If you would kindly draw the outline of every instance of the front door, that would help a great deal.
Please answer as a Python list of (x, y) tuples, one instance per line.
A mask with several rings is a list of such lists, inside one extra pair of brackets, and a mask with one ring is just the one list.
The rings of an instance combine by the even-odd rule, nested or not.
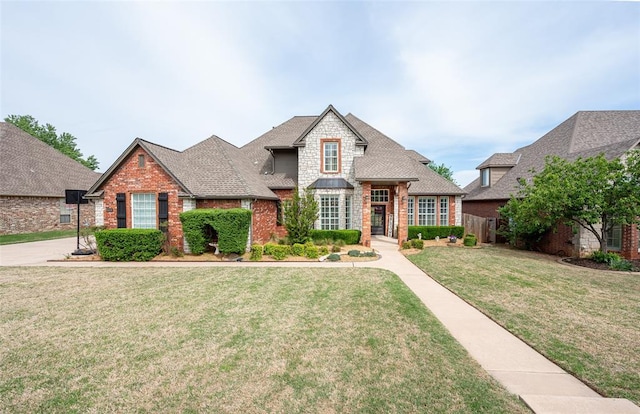
[(371, 235), (384, 235), (385, 223), (385, 206), (381, 205), (372, 205), (371, 229)]

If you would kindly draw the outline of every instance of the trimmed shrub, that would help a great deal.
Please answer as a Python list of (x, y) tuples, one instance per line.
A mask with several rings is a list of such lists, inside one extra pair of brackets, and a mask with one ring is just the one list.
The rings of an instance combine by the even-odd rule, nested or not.
[(250, 261), (259, 261), (262, 259), (263, 255), (263, 246), (258, 244), (254, 244), (251, 247)]
[(205, 231), (208, 225), (218, 233), (218, 249), (222, 254), (236, 253), (240, 254), (244, 252), (247, 244), (250, 225), (251, 223), (251, 211), (246, 209), (235, 208), (233, 209), (197, 209), (184, 212), (180, 214), (180, 219), (182, 223), (184, 235), (193, 254), (202, 254), (205, 250), (209, 241), (206, 237)]
[(468, 234), (464, 237), (463, 242), (464, 246), (475, 246), (477, 243), (477, 239), (475, 235), (470, 233), (471, 234)]
[(318, 248), (319, 254), (321, 256), (329, 254), (329, 250), (327, 246), (321, 246)]
[(305, 247), (304, 244), (296, 243), (291, 247), (291, 253), (295, 256), (304, 256), (305, 251)]
[(349, 250), (348, 253), (349, 256), (352, 257), (360, 257), (361, 254), (359, 250)]
[(314, 241), (321, 240), (330, 240), (337, 241), (342, 240), (346, 244), (359, 244), (361, 234), (360, 230), (311, 230), (311, 237)]
[(375, 251), (367, 251), (362, 254), (363, 257), (377, 257), (377, 253), (376, 255)]
[(263, 246), (263, 251), (264, 255), (272, 256), (273, 254), (274, 249), (278, 246), (280, 245), (272, 243), (268, 243)]
[(312, 244), (307, 243), (306, 245), (305, 243), (305, 256), (308, 258), (312, 259), (316, 259), (320, 256), (318, 247)]
[(282, 260), (286, 258), (291, 252), (291, 250), (290, 246), (286, 245), (273, 245), (272, 249), (271, 250), (271, 256), (276, 260)]
[(341, 248), (340, 246), (336, 244), (337, 245), (332, 246), (331, 252), (333, 253), (337, 253), (341, 252)]
[(160, 230), (154, 229), (111, 229), (107, 230), (96, 231), (95, 235), (98, 251), (103, 260), (108, 261), (148, 261), (152, 259), (161, 252), (164, 236)]
[(428, 240), (435, 239), (436, 236), (440, 238), (447, 238), (451, 235), (454, 235), (459, 238), (462, 238), (464, 234), (464, 227), (460, 226), (408, 226), (408, 239), (418, 239), (418, 233), (422, 233), (422, 240)]
[(403, 241), (401, 248), (404, 249), (409, 249), (413, 246), (412, 245), (410, 241), (405, 241), (404, 243)]
[(424, 241), (420, 239), (415, 239), (411, 240), (411, 245), (413, 248), (422, 250), (424, 247)]
[(327, 257), (327, 260), (333, 262), (342, 260), (339, 254), (333, 253)]

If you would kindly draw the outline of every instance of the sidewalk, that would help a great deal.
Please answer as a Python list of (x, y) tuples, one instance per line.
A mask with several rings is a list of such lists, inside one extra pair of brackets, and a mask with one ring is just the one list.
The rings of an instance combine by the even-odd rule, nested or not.
[(537, 414), (640, 414), (640, 407), (625, 399), (604, 398), (572, 376), (426, 275), (399, 252), (396, 240), (381, 236), (374, 236), (371, 246), (381, 254), (381, 260), (366, 262), (181, 262), (81, 262), (63, 261), (50, 262), (46, 260), (60, 260), (75, 249), (75, 239), (63, 239), (14, 245), (0, 246), (0, 266), (108, 267), (210, 267), (215, 266), (270, 267), (371, 267), (385, 269), (394, 272), (412, 290), (449, 331), (452, 335), (486, 371), (508, 390), (517, 395)]

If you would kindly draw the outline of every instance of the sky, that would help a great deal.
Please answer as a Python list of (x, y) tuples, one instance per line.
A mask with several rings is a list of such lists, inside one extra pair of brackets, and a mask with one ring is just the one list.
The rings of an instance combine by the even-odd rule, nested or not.
[(95, 154), (104, 172), (137, 137), (181, 151), (214, 134), (240, 147), (296, 115), (319, 115), (330, 103), (345, 116), (350, 112), (408, 148), (452, 169), (458, 185), (465, 186), (480, 174), (475, 168), (495, 152), (511, 152), (534, 141), (580, 110), (640, 109), (640, 2), (434, 2), (343, 2), (81, 1), (0, 1), (0, 115), (30, 115), (76, 137), (77, 146), (86, 156)]

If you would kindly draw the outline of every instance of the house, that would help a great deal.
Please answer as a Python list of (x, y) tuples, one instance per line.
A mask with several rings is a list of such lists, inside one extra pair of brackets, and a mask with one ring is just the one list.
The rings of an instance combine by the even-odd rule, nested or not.
[[(77, 206), (65, 204), (65, 189), (87, 190), (100, 175), (36, 138), (9, 123), (0, 122), (0, 234), (17, 234), (55, 230), (76, 229)], [(81, 205), (81, 222), (92, 225), (94, 221), (94, 213), (95, 209), (93, 205)]]
[[(544, 169), (546, 156), (554, 155), (570, 160), (595, 156), (602, 153), (609, 159), (623, 157), (627, 151), (640, 147), (640, 110), (626, 111), (582, 111), (578, 112), (536, 141), (511, 153), (500, 153), (494, 154), (478, 166), (479, 177), (463, 189), (467, 192), (464, 199), (463, 213), (499, 220), (498, 208), (506, 204), (512, 195), (516, 195), (518, 191), (518, 180), (523, 179), (531, 179), (533, 175), (532, 170), (540, 171)], [(553, 254), (562, 253), (573, 256), (583, 256), (600, 247), (592, 233), (581, 229), (575, 235), (572, 229), (561, 225), (556, 233), (551, 232), (544, 237), (539, 246), (541, 250)], [(615, 226), (608, 236), (608, 246), (610, 250), (619, 252), (628, 259), (639, 258), (640, 245), (637, 225)]]
[(264, 243), (274, 236), (285, 236), (286, 231), (280, 220), (282, 201), (290, 198), (295, 187), (312, 190), (319, 204), (319, 217), (315, 225), (319, 229), (358, 229), (362, 231), (362, 244), (369, 245), (372, 235), (379, 234), (397, 238), (399, 242), (407, 239), (409, 223), (424, 225), (461, 225), (463, 190), (427, 167), (429, 160), (414, 151), (410, 151), (352, 114), (343, 116), (331, 105), (318, 116), (295, 116), (240, 148), (213, 136), (183, 151), (177, 151), (140, 139), (135, 140), (91, 188), (87, 197), (95, 200), (97, 222), (109, 227), (145, 227), (158, 228), (161, 222), (166, 222), (171, 245), (185, 248), (179, 213), (197, 208), (247, 208), (253, 212), (250, 239), (250, 243)]

